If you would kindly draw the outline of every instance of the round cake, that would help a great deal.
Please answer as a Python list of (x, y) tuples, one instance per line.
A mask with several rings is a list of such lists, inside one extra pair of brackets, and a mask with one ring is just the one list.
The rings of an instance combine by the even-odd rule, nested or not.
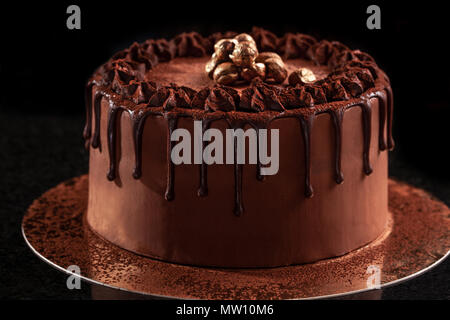
[[(369, 243), (381, 235), (388, 224), (388, 150), (393, 148), (392, 131), (392, 93), (388, 78), (368, 53), (350, 49), (337, 41), (317, 40), (309, 35), (288, 33), (280, 37), (262, 28), (253, 28), (249, 35), (229, 32), (203, 36), (194, 32), (181, 34), (172, 39), (148, 40), (117, 53), (94, 73), (86, 87), (87, 120), (84, 132), (87, 147), (90, 151), (87, 224), (101, 237), (123, 248), (142, 255), (170, 262), (201, 266), (228, 267), (271, 267), (312, 262), (345, 254)], [(278, 152), (277, 174), (264, 175), (267, 164), (263, 163), (260, 152), (256, 152), (256, 163), (236, 161), (238, 138), (232, 138), (233, 161), (198, 161), (175, 163), (172, 156), (177, 144), (173, 133), (182, 128), (194, 137), (212, 129), (226, 137), (227, 130), (254, 129), (259, 143), (259, 132), (278, 130), (278, 143), (276, 149), (268, 138), (268, 154)], [(250, 145), (250, 138), (244, 136), (245, 147)], [(201, 147), (206, 148), (209, 142), (201, 139)], [(197, 156), (193, 143), (189, 146)]]

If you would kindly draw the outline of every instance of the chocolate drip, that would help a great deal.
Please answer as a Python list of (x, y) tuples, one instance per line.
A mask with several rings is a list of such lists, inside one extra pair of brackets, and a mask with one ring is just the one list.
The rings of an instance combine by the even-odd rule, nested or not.
[[(198, 196), (203, 197), (207, 195), (208, 194), (207, 175), (207, 165), (204, 161), (203, 158), (203, 154), (202, 157), (202, 162), (199, 169), (200, 178), (199, 179), (199, 184), (198, 193), (197, 191)], [(209, 129), (211, 121), (209, 120), (203, 120), (202, 125), (202, 137), (203, 137), (204, 132)], [(202, 143), (203, 147), (202, 149), (204, 149), (206, 144), (202, 139)]]
[(92, 138), (92, 142), (91, 144), (93, 148), (99, 148), (100, 146), (100, 108), (102, 99), (104, 95), (104, 93), (100, 91), (96, 91), (95, 95), (94, 96), (94, 104), (93, 108), (94, 108), (95, 121), (94, 134)]
[[(208, 129), (214, 120), (227, 119), (230, 127), (234, 129), (243, 128), (246, 123), (250, 124), (257, 132), (257, 164), (256, 177), (259, 181), (264, 179), (261, 173), (261, 163), (259, 153), (259, 130), (267, 127), (272, 120), (279, 118), (295, 117), (300, 120), (305, 152), (305, 196), (309, 198), (313, 196), (313, 188), (311, 182), (311, 135), (313, 123), (316, 115), (323, 112), (327, 112), (331, 115), (335, 131), (335, 181), (339, 184), (343, 182), (343, 174), (341, 170), (342, 140), (342, 126), (345, 110), (354, 106), (359, 106), (362, 111), (364, 145), (363, 150), (363, 156), (364, 174), (369, 175), (372, 171), (370, 162), (371, 124), (372, 113), (370, 99), (375, 97), (379, 99), (380, 105), (380, 121), (379, 144), (380, 150), (392, 149), (394, 145), (392, 137), (392, 115), (393, 105), (392, 92), (389, 87), (381, 91), (373, 92), (361, 97), (362, 101), (357, 103), (328, 110), (309, 113), (296, 113), (284, 112), (267, 118), (263, 121), (249, 120), (242, 121), (218, 115), (203, 120), (202, 133)], [(133, 123), (133, 134), (135, 153), (135, 167), (133, 171), (133, 177), (138, 180), (142, 174), (142, 138), (147, 116), (152, 115), (164, 116), (167, 121), (167, 137), (168, 141), (167, 156), (168, 167), (167, 172), (167, 183), (165, 195), (165, 199), (169, 201), (174, 199), (175, 168), (171, 158), (173, 143), (170, 138), (177, 125), (178, 116), (193, 116), (188, 112), (179, 114), (165, 111), (158, 108), (137, 109), (140, 111), (131, 111), (118, 100), (116, 96), (109, 91), (104, 91), (100, 87), (93, 95), (92, 90), (95, 83), (90, 81), (86, 88), (86, 122), (83, 132), (83, 136), (95, 148), (100, 147), (100, 123), (101, 103), (104, 96), (109, 101), (107, 137), (110, 165), (107, 176), (108, 180), (115, 180), (117, 161), (116, 157), (117, 131), (117, 119), (122, 110), (126, 110), (130, 112)], [(234, 146), (234, 177), (235, 181), (234, 204), (234, 215), (239, 216), (244, 212), (243, 197), (243, 183), (242, 179), (243, 165), (237, 163), (237, 138), (235, 137), (233, 142)], [(202, 162), (199, 169), (199, 181), (198, 196), (204, 196), (208, 195), (207, 174), (207, 164)], [(92, 123), (94, 122), (94, 133), (91, 139)], [(387, 142), (384, 134), (387, 121)], [(92, 121), (92, 113), (96, 119)], [(92, 106), (92, 96), (94, 101)]]
[(238, 164), (237, 161), (238, 160), (237, 153), (237, 139), (235, 136), (233, 140), (234, 148), (234, 167), (235, 189), (235, 199), (234, 214), (237, 216), (241, 216), (244, 210), (242, 198), (242, 173), (243, 169), (242, 164)]
[(392, 132), (393, 112), (393, 95), (392, 90), (389, 86), (385, 88), (387, 94), (388, 104), (387, 102), (388, 109), (387, 114), (388, 124), (387, 128), (388, 142), (388, 149), (392, 151), (395, 146), (395, 143), (393, 139)]
[(142, 138), (145, 121), (148, 114), (142, 115), (134, 116), (133, 131), (134, 146), (135, 154), (135, 166), (132, 174), (135, 179), (139, 179), (142, 174)]
[(386, 97), (385, 93), (379, 92), (377, 92), (376, 95), (379, 99), (379, 149), (383, 151), (387, 149), (387, 145), (385, 135), (386, 115), (386, 109), (387, 105), (386, 101)]
[(342, 142), (342, 126), (344, 113), (344, 109), (337, 109), (330, 112), (331, 117), (332, 117), (335, 130), (335, 180), (337, 184), (341, 184), (344, 180), (342, 171), (341, 170), (341, 164)]
[(313, 197), (313, 189), (311, 183), (311, 132), (315, 115), (311, 115), (306, 118), (301, 117), (297, 118), (301, 121), (302, 134), (304, 142), (305, 150), (305, 197), (309, 198)]
[(85, 126), (83, 132), (83, 137), (85, 141), (85, 148), (89, 150), (90, 139), (91, 135), (92, 117), (92, 90), (95, 83), (94, 81), (90, 81), (86, 86), (85, 91), (85, 97), (86, 117), (86, 121)]
[(171, 140), (172, 132), (176, 129), (178, 117), (168, 117), (168, 121), (167, 140), (168, 138), (167, 159), (168, 166), (167, 173), (167, 183), (165, 195), (165, 199), (168, 201), (172, 201), (175, 198), (174, 187), (175, 171), (174, 164), (171, 159), (171, 155), (173, 146), (173, 142)]
[[(381, 91), (374, 92), (368, 95), (367, 100), (374, 97), (378, 98), (379, 104), (379, 149), (383, 151), (388, 149), (391, 150), (394, 143), (392, 137), (392, 133), (390, 128), (392, 127), (392, 116), (388, 116), (392, 111), (392, 92), (390, 88), (386, 88)], [(386, 142), (385, 132), (386, 122), (388, 122), (387, 126), (388, 138), (388, 142)]]
[(116, 129), (118, 115), (121, 108), (111, 104), (108, 115), (108, 149), (110, 162), (110, 166), (109, 171), (107, 175), (108, 180), (113, 181), (116, 176), (116, 148), (117, 142), (116, 144), (117, 127)]
[(363, 152), (363, 161), (364, 173), (369, 176), (373, 170), (370, 163), (370, 154), (371, 132), (371, 120), (372, 112), (368, 99), (360, 104), (362, 110), (363, 126), (363, 137), (364, 141)]
[[(235, 182), (234, 195), (234, 207), (233, 211), (236, 216), (241, 216), (244, 211), (242, 191), (242, 179), (243, 165), (238, 163), (237, 137), (238, 136), (233, 136), (233, 144), (234, 156), (233, 160), (234, 164), (234, 178)], [(245, 121), (227, 120), (229, 127), (235, 130), (239, 129), (243, 129), (247, 122)], [(248, 122), (252, 125), (255, 125), (250, 121)]]

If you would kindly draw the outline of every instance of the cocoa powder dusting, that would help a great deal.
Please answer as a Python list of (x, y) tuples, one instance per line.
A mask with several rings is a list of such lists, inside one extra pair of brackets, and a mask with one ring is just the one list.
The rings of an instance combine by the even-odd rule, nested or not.
[(448, 207), (422, 190), (397, 181), (389, 180), (389, 207), (392, 217), (386, 231), (381, 237), (370, 244), (341, 257), (324, 260), (311, 264), (265, 269), (224, 269), (187, 266), (168, 263), (143, 257), (117, 247), (101, 238), (88, 229), (83, 221), (87, 203), (87, 194), (88, 182), (87, 176), (81, 176), (67, 181), (50, 190), (34, 201), (23, 220), (23, 228), (26, 239), (38, 254), (62, 269), (74, 264), (80, 266), (82, 276), (97, 282), (131, 291), (160, 296), (200, 299), (291, 299), (321, 296), (365, 289), (368, 276), (366, 272), (368, 265), (378, 265), (381, 269), (381, 283), (384, 284), (415, 273), (434, 263), (446, 254), (450, 248), (450, 211)]

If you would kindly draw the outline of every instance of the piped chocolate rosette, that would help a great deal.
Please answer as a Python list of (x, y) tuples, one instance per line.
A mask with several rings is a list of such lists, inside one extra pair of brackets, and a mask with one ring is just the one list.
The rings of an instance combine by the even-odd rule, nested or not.
[[(215, 48), (222, 39), (231, 39), (234, 44), (238, 42), (235, 38), (238, 34), (233, 32), (216, 33), (206, 37), (194, 32), (180, 34), (172, 39), (150, 39), (140, 44), (135, 43), (130, 47), (119, 52), (97, 70), (87, 86), (91, 86), (95, 83), (109, 89), (136, 104), (145, 104), (151, 107), (163, 106), (166, 111), (174, 108), (195, 109), (202, 109), (209, 112), (218, 110), (226, 112), (231, 111), (260, 112), (269, 110), (282, 112), (289, 109), (313, 108), (320, 105), (337, 101), (345, 101), (358, 97), (363, 93), (373, 88), (380, 74), (389, 83), (388, 79), (380, 70), (371, 56), (358, 50), (352, 50), (340, 42), (323, 40), (318, 41), (314, 37), (299, 33), (287, 33), (282, 37), (278, 37), (270, 31), (255, 27), (250, 34), (256, 45), (259, 54), (254, 60), (256, 66), (266, 54), (275, 54), (282, 58), (277, 61), (297, 59), (309, 60), (318, 66), (327, 66), (331, 71), (326, 77), (303, 85), (295, 80), (290, 82), (288, 86), (268, 81), (267, 62), (264, 83), (253, 81), (247, 89), (239, 92), (230, 86), (217, 83), (216, 89), (206, 85), (203, 89), (156, 83), (145, 76), (158, 65), (182, 57), (203, 57), (213, 54), (212, 60), (216, 59), (216, 65), (209, 68), (214, 69), (219, 65), (217, 55), (214, 58)], [(262, 105), (252, 103), (248, 98), (254, 92), (259, 92), (260, 98), (265, 101)], [(227, 58), (231, 63), (230, 52)], [(225, 78), (233, 78), (236, 76), (229, 76)], [(262, 78), (261, 76), (252, 79)]]

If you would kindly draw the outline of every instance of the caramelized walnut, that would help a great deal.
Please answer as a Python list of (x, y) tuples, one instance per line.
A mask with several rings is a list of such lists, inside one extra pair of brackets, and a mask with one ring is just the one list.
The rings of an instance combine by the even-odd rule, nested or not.
[(255, 47), (256, 47), (256, 43), (252, 37), (249, 34), (243, 33), (240, 34), (234, 37), (234, 41), (235, 40), (239, 42), (246, 41), (252, 42)]
[(248, 41), (241, 41), (243, 42), (238, 42), (235, 46), (230, 58), (235, 65), (241, 67), (248, 67), (252, 65), (258, 55), (258, 52), (252, 43)]
[(213, 53), (212, 57), (211, 58), (207, 63), (205, 66), (205, 70), (207, 74), (211, 79), (213, 74), (213, 73), (216, 67), (219, 63), (219, 59), (217, 57), (216, 53)]
[(229, 56), (233, 51), (235, 46), (238, 42), (234, 39), (222, 39), (217, 42), (214, 46), (214, 54), (216, 54), (217, 59), (221, 61), (225, 61), (229, 60)]
[(215, 69), (213, 73), (213, 79), (218, 83), (224, 85), (229, 85), (233, 83), (239, 79), (239, 73), (238, 69), (233, 63), (229, 62), (226, 62), (219, 64)]
[(255, 60), (256, 63), (266, 63), (264, 62), (268, 59), (280, 59), (278, 60), (282, 61), (282, 59), (277, 53), (273, 52), (263, 52), (258, 55), (258, 56)]
[(262, 63), (255, 63), (250, 66), (251, 67), (246, 67), (242, 69), (240, 75), (242, 79), (249, 82), (253, 79), (257, 77), (262, 78), (260, 79), (265, 79), (266, 69), (265, 65)]
[(286, 79), (287, 75), (287, 71), (281, 59), (273, 58), (269, 58), (265, 60), (266, 72), (266, 81), (269, 82), (281, 83)]
[(306, 68), (299, 68), (291, 73), (289, 76), (288, 80), (290, 85), (294, 86), (297, 84), (306, 84), (311, 83), (316, 81), (316, 77), (315, 75), (310, 69)]

